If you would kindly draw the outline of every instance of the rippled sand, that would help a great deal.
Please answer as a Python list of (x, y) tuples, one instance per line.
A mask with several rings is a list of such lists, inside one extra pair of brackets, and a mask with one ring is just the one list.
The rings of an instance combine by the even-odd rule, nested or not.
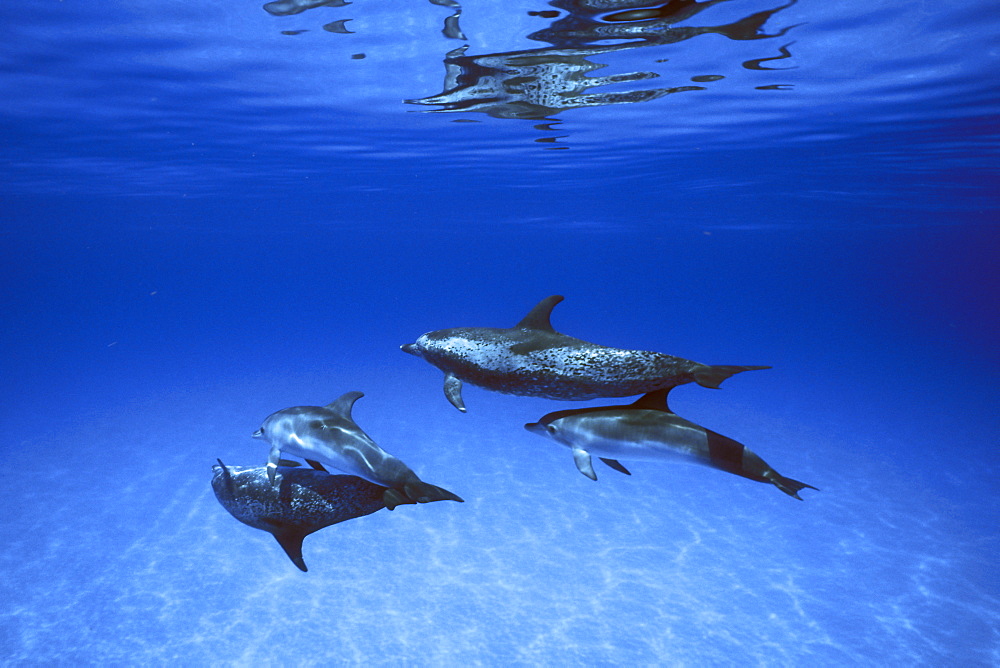
[(442, 398), (432, 418), (375, 416), (377, 406), (361, 407), (356, 417), (385, 448), (397, 451), (423, 478), (461, 494), (468, 502), (400, 507), (324, 529), (304, 541), (309, 573), (298, 572), (270, 535), (235, 522), (217, 503), (209, 486), (214, 456), (236, 465), (263, 462), (265, 450), (230, 424), (252, 425), (259, 416), (238, 411), (245, 388), (231, 388), (188, 424), (176, 420), (199, 403), (198, 396), (180, 396), (96, 417), (91, 424), (50, 432), (34, 453), (23, 451), (0, 493), (7, 514), (0, 591), (0, 641), (6, 661), (23, 663), (276, 665), (358, 663), (381, 665), (803, 665), (987, 665), (997, 660), (1000, 607), (988, 571), (990, 545), (972, 539), (959, 520), (963, 509), (914, 487), (905, 474), (873, 459), (838, 460), (831, 454), (857, 448), (734, 410), (718, 420), (741, 423), (741, 436), (782, 472), (822, 487), (800, 503), (767, 486), (705, 468), (636, 463), (630, 478), (602, 466), (597, 484), (577, 473), (570, 454), (519, 428), (542, 401), (521, 409), (518, 400), (475, 395), (479, 416), (453, 416)]

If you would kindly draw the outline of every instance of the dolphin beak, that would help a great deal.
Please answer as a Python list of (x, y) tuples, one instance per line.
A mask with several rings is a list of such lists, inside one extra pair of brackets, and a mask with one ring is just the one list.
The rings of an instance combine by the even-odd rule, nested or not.
[(259, 429), (255, 431), (252, 435), (253, 438), (260, 439), (264, 438), (263, 432), (263, 428), (259, 428)]
[(412, 355), (419, 356), (419, 351), (415, 343), (405, 344), (400, 347), (402, 351)]
[(534, 422), (536, 423), (528, 423), (524, 425), (524, 428), (530, 432), (543, 436), (547, 436), (547, 431), (545, 427), (542, 423)]

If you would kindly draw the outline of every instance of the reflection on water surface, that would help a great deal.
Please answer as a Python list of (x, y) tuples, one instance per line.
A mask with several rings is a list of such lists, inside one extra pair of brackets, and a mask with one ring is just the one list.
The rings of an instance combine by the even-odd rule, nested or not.
[[(678, 0), (651, 6), (645, 2), (629, 0), (551, 0), (552, 10), (527, 12), (532, 16), (551, 20), (548, 26), (526, 36), (531, 40), (547, 43), (548, 47), (493, 53), (471, 53), (467, 43), (444, 54), (445, 75), (442, 93), (404, 101), (410, 104), (435, 107), (434, 112), (476, 111), (498, 118), (543, 120), (573, 108), (644, 102), (675, 93), (705, 90), (705, 85), (725, 79), (728, 74), (715, 71), (695, 75), (670, 73), (667, 57), (651, 54), (647, 61), (660, 66), (661, 71), (633, 71), (598, 75), (593, 73), (609, 66), (606, 55), (635, 49), (673, 45), (703, 35), (720, 35), (732, 41), (772, 40), (784, 37), (795, 25), (776, 25), (775, 14), (794, 4), (797, 0), (726, 23), (695, 26), (678, 24), (692, 21), (707, 9), (730, 0)], [(766, 48), (760, 57), (743, 61), (737, 55), (732, 67), (764, 72), (786, 68), (763, 64), (792, 58), (788, 42)], [(263, 6), (272, 15), (292, 15), (317, 7), (343, 7), (344, 0), (279, 0)], [(430, 0), (434, 4), (454, 10), (444, 21), (443, 34), (450, 39), (467, 40), (460, 24), (462, 9), (457, 0)], [(791, 86), (768, 78), (755, 84), (757, 90), (785, 90)], [(352, 19), (342, 19), (322, 25), (327, 32), (350, 33), (345, 24)], [(653, 87), (640, 82), (665, 79), (673, 85)]]

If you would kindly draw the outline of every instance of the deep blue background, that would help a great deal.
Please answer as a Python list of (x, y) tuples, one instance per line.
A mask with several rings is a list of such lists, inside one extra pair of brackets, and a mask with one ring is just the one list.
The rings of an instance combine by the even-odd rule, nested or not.
[[(1000, 659), (1000, 593), (995, 574), (998, 539), (998, 200), (995, 14), (984, 2), (954, 9), (891, 1), (849, 10), (803, 0), (772, 15), (760, 40), (735, 41), (718, 34), (600, 54), (591, 77), (653, 71), (657, 78), (590, 89), (590, 93), (682, 86), (705, 74), (723, 79), (648, 102), (568, 109), (546, 121), (508, 119), (402, 103), (441, 93), (444, 54), (464, 43), (470, 56), (541, 48), (544, 3), (463, 3), (463, 42), (440, 34), (447, 8), (387, 1), (273, 17), (254, 5), (163, 2), (128, 7), (46, 5), (23, 10), (3, 45), (0, 284), (5, 483), (0, 593), (0, 650), (13, 663), (237, 663), (802, 665), (995, 665)], [(709, 469), (636, 462), (630, 479), (604, 468), (596, 484), (577, 473), (569, 453), (520, 427), (567, 404), (466, 390), (467, 416), (446, 404), (439, 371), (397, 350), (425, 331), (454, 326), (510, 326), (548, 294), (565, 294), (552, 319), (557, 330), (606, 345), (662, 351), (708, 363), (773, 365), (774, 369), (737, 376), (717, 392), (688, 385), (670, 397), (677, 413), (747, 444), (784, 475), (816, 485), (801, 503), (762, 485)], [(325, 403), (354, 388), (365, 392), (354, 417), (382, 446), (468, 502), (400, 508), (326, 529), (304, 542), (309, 574), (298, 572), (268, 535), (237, 523), (216, 503), (207, 483), (216, 456), (235, 466), (263, 463), (267, 453), (249, 435), (270, 412), (287, 406)], [(732, 0), (706, 10), (682, 25), (723, 25), (778, 5)], [(767, 72), (742, 65), (786, 48), (792, 55)], [(327, 33), (321, 26), (344, 17), (354, 35)]]

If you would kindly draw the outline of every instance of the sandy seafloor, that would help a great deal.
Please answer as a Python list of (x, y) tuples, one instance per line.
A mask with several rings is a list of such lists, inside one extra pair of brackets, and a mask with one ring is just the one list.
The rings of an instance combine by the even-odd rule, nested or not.
[[(985, 332), (971, 324), (986, 293), (965, 278), (978, 272), (968, 252), (961, 267), (942, 248), (988, 249), (989, 231), (939, 228), (793, 235), (756, 230), (680, 230), (663, 236), (568, 232), (557, 255), (548, 237), (445, 233), (392, 247), (334, 226), (276, 238), (269, 233), (181, 229), (175, 232), (83, 229), (56, 242), (17, 241), (35, 260), (12, 265), (23, 277), (12, 310), (10, 377), (4, 411), (7, 476), (0, 490), (6, 541), (0, 553), (0, 648), (12, 665), (532, 665), (991, 666), (1000, 662), (995, 359)], [(798, 501), (767, 485), (692, 465), (629, 462), (630, 478), (597, 463), (598, 482), (582, 477), (567, 450), (522, 428), (554, 409), (625, 401), (557, 402), (465, 389), (468, 414), (458, 413), (443, 397), (440, 372), (397, 348), (427, 330), (460, 325), (513, 326), (539, 298), (565, 293), (551, 320), (559, 331), (603, 344), (668, 352), (710, 363), (771, 364), (773, 369), (739, 374), (714, 391), (688, 384), (671, 392), (671, 406), (678, 414), (748, 445), (783, 475), (815, 485)], [(323, 404), (352, 389), (367, 393), (353, 408), (358, 425), (422, 476), (467, 500), (385, 510), (322, 530), (304, 539), (305, 574), (296, 569), (270, 535), (236, 522), (217, 502), (209, 485), (216, 457), (231, 465), (264, 464), (267, 446), (250, 436), (270, 412), (293, 405)], [(611, 270), (594, 271), (608, 252), (619, 258)]]
[[(980, 505), (993, 483), (974, 461), (922, 461), (918, 471), (900, 454), (930, 447), (852, 433), (850, 424), (795, 422), (780, 408), (769, 416), (756, 411), (751, 373), (729, 381), (723, 393), (690, 386), (674, 391), (677, 412), (698, 403), (700, 420), (748, 444), (785, 475), (812, 483), (823, 491), (804, 490), (801, 503), (768, 486), (700, 467), (634, 462), (630, 479), (599, 464), (597, 484), (577, 473), (568, 452), (523, 430), (520, 425), (564, 404), (465, 390), (470, 413), (462, 416), (440, 394), (439, 373), (400, 353), (399, 365), (378, 382), (371, 368), (339, 367), (345, 392), (366, 375), (372, 386), (353, 412), (359, 424), (428, 480), (461, 494), (467, 502), (400, 507), (324, 529), (304, 541), (308, 574), (297, 571), (270, 535), (235, 522), (216, 501), (209, 485), (214, 458), (241, 465), (265, 461), (265, 446), (248, 435), (281, 396), (332, 399), (325, 380), (301, 373), (207, 380), (187, 389), (145, 391), (64, 424), (38, 425), (36, 447), (14, 454), (0, 499), (7, 510), (7, 542), (2, 557), (0, 635), (6, 663), (18, 664), (491, 665), (995, 665), (1000, 658), (994, 541), (979, 523), (995, 518), (995, 505)], [(947, 424), (929, 418), (924, 432), (932, 440)]]

